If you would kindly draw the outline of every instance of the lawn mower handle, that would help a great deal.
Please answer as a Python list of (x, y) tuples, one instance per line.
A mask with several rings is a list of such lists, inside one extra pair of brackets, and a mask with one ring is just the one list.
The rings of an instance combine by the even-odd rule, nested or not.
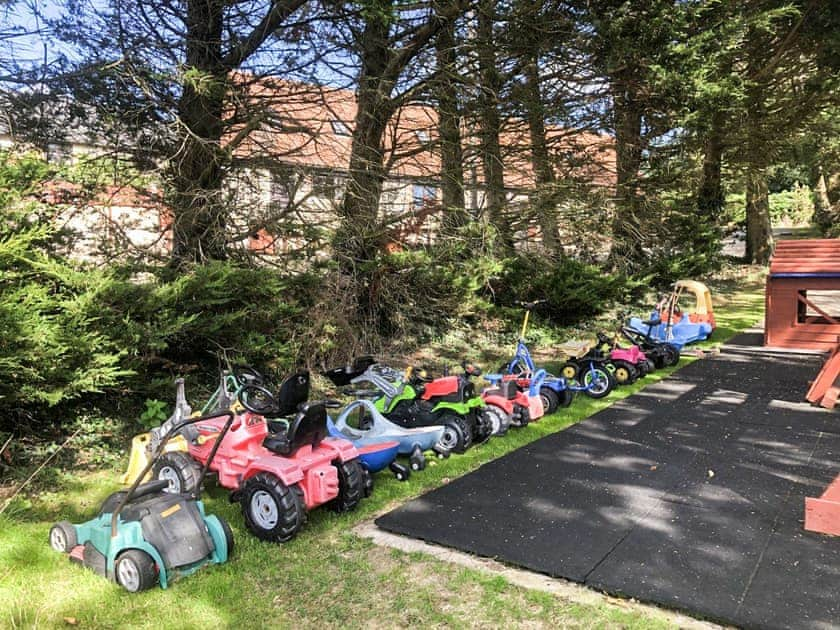
[(144, 477), (148, 474), (163, 451), (164, 447), (168, 440), (184, 427), (200, 422), (225, 416), (227, 420), (221, 432), (217, 438), (203, 467), (193, 496), (197, 499), (200, 491), (201, 484), (212, 461), (221, 443), (222, 439), (232, 425), (234, 418), (234, 413), (229, 410), (188, 419), (175, 425), (163, 435), (154, 452), (143, 469), (138, 475), (120, 502), (114, 510), (111, 519), (111, 537), (117, 537), (117, 520), (120, 513), (129, 501)]

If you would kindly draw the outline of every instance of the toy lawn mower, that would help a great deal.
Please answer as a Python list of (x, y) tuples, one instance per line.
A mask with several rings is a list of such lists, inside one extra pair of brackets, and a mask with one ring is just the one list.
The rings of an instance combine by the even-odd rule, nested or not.
[[(218, 516), (205, 514), (204, 505), (199, 499), (201, 484), (216, 454), (219, 445), (230, 429), (234, 420), (233, 412), (225, 411), (216, 414), (187, 419), (173, 424), (160, 436), (156, 447), (128, 490), (114, 493), (106, 499), (95, 518), (78, 525), (61, 520), (50, 529), (49, 540), (53, 550), (69, 554), (71, 560), (91, 569), (102, 576), (115, 581), (131, 593), (146, 590), (158, 583), (164, 589), (178, 577), (190, 575), (206, 565), (225, 563), (233, 552), (233, 539), (231, 531), (225, 520)], [(165, 452), (168, 439), (189, 427), (205, 422), (215, 422), (219, 427), (219, 438), (209, 452), (204, 465), (195, 477), (195, 486), (190, 493), (170, 493), (168, 480), (140, 483)]]
[[(285, 542), (291, 539), (305, 523), (307, 511), (322, 505), (339, 512), (355, 509), (365, 494), (368, 481), (354, 445), (346, 440), (328, 437), (326, 407), (331, 402), (306, 402), (309, 391), (309, 372), (299, 372), (284, 381), (276, 397), (262, 385), (250, 384), (241, 388), (237, 397), (245, 412), (238, 415), (229, 432), (223, 436), (219, 421), (209, 420), (196, 424), (198, 436), (188, 441), (188, 452), (165, 452), (153, 469), (154, 477), (168, 480), (170, 491), (181, 492), (192, 488), (196, 467), (204, 465), (217, 474), (219, 484), (232, 491), (231, 500), (240, 502), (246, 525), (257, 538), (274, 542)], [(218, 451), (211, 462), (208, 458), (216, 447)]]

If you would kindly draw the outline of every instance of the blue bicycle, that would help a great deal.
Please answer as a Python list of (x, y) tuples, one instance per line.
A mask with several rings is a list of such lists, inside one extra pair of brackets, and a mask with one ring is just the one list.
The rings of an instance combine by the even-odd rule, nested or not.
[[(584, 392), (588, 397), (601, 398), (607, 396), (614, 387), (614, 379), (608, 371), (594, 362), (590, 363), (577, 373), (580, 380), (566, 378), (548, 373), (540, 390), (540, 394), (547, 414), (554, 413), (558, 408), (570, 406), (576, 392)], [(526, 309), (522, 327), (513, 358), (502, 367), (502, 372), (516, 375), (523, 380), (529, 378), (539, 369), (534, 362), (525, 339), (531, 310), (537, 305), (545, 301), (518, 303)]]

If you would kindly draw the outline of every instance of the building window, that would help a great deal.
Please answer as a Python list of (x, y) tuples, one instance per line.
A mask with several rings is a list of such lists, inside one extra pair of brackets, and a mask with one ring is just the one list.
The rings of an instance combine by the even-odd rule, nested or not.
[(319, 197), (334, 200), (336, 195), (336, 180), (334, 176), (327, 174), (312, 174), (312, 195)]
[(433, 186), (422, 184), (415, 184), (413, 187), (413, 192), (412, 196), (413, 202), (413, 207), (416, 209), (425, 207), (434, 204), (437, 198), (437, 188)]
[(348, 125), (343, 121), (335, 119), (331, 121), (332, 130), (336, 135), (343, 136), (351, 136), (352, 134), (350, 129)]
[(797, 324), (828, 324), (835, 325), (840, 323), (840, 290), (799, 290), (798, 297)]

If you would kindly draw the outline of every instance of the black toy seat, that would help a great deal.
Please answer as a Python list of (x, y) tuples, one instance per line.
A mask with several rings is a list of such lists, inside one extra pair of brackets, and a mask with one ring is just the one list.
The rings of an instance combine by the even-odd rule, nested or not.
[(503, 380), (498, 385), (486, 390), (486, 394), (497, 395), (509, 400), (515, 400), (518, 389), (515, 380)]
[(345, 386), (351, 384), (352, 379), (362, 374), (372, 365), (376, 363), (375, 359), (372, 356), (367, 355), (355, 358), (352, 364), (328, 370), (323, 374), (327, 377), (337, 386)]
[(307, 445), (316, 446), (327, 436), (326, 409), (322, 403), (301, 404), (297, 414), (287, 430), (272, 434), (264, 439), (263, 446), (279, 455), (290, 456), (301, 447)]
[(289, 376), (281, 384), (277, 396), (278, 410), (275, 412), (277, 416), (288, 416), (294, 414), (298, 409), (300, 405), (308, 400), (310, 388), (310, 375), (308, 371), (303, 370)]

